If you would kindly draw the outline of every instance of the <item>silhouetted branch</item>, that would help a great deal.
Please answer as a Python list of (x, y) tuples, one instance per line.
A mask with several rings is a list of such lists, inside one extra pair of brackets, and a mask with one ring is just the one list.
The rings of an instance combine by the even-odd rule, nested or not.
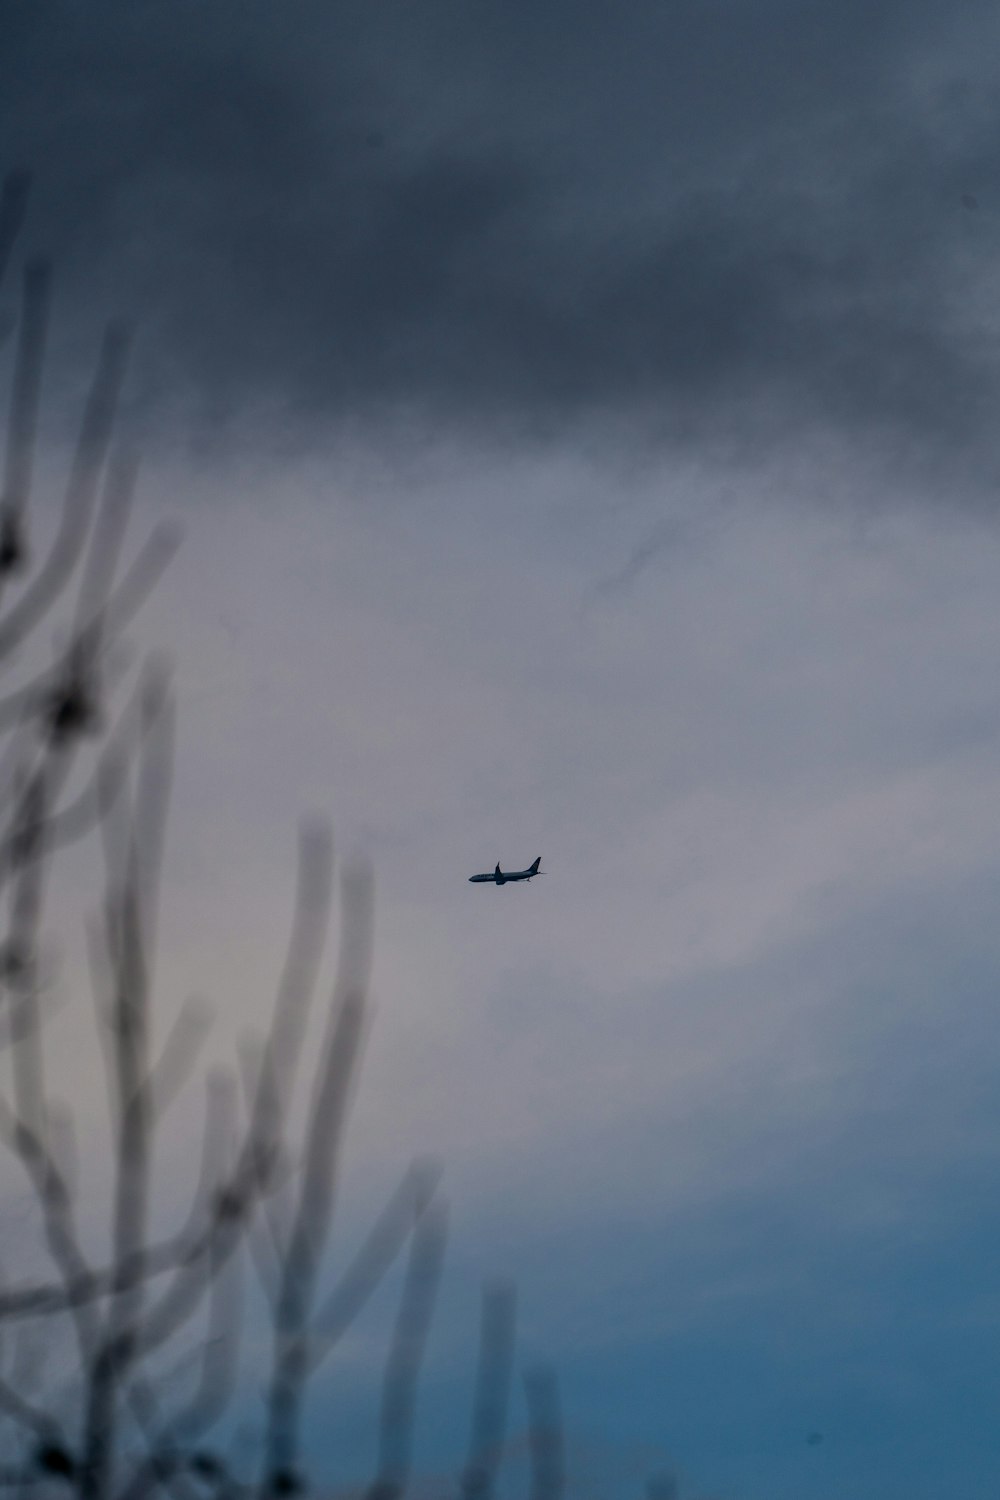
[(314, 1369), (325, 1359), (347, 1331), (379, 1285), (411, 1235), (418, 1220), (431, 1202), (441, 1177), (440, 1165), (428, 1162), (414, 1163), (375, 1223), (355, 1257), (315, 1315), (309, 1341), (309, 1367)]
[(531, 1466), (530, 1500), (561, 1500), (565, 1490), (565, 1448), (556, 1377), (553, 1371), (544, 1367), (537, 1367), (526, 1373), (524, 1382), (528, 1411), (528, 1431)]
[(418, 1221), (413, 1234), (401, 1300), (385, 1371), (379, 1425), (379, 1453), (376, 1479), (368, 1491), (369, 1500), (399, 1500), (409, 1479), (417, 1386), (442, 1269), (447, 1232), (447, 1207), (441, 1200), (435, 1200)]
[(162, 660), (151, 659), (145, 665), (141, 679), (124, 706), (87, 783), (69, 802), (51, 812), (44, 829), (44, 849), (50, 853), (63, 846), (77, 841), (110, 817), (127, 782), (134, 755), (141, 745), (142, 736), (155, 727), (161, 708), (167, 703), (170, 678), (169, 668)]
[(20, 326), (11, 397), (3, 494), (0, 498), (0, 579), (23, 569), (28, 561), (24, 514), (30, 497), (45, 350), (51, 303), (52, 269), (46, 260), (34, 259), (24, 270)]
[[(24, 1123), (11, 1114), (6, 1104), (0, 1101), (0, 1136), (21, 1161), (33, 1187), (41, 1212), (46, 1242), (52, 1259), (63, 1278), (64, 1290), (92, 1274), (80, 1247), (75, 1225), (71, 1199), (65, 1183), (43, 1141)], [(87, 1304), (67, 1299), (66, 1306), (74, 1315), (82, 1357), (86, 1358), (95, 1336), (95, 1326)]]
[(84, 621), (79, 630), (79, 637), (88, 647), (95, 638), (104, 646), (123, 631), (146, 601), (176, 554), (182, 538), (181, 530), (175, 525), (162, 524), (155, 527), (109, 596), (105, 606)]
[(228, 1405), (236, 1381), (242, 1292), (239, 1256), (232, 1256), (225, 1265), (209, 1266), (207, 1273), (211, 1287), (208, 1326), (201, 1347), (199, 1377), (195, 1391), (181, 1410), (168, 1421), (160, 1421), (155, 1432), (148, 1432), (149, 1454), (136, 1470), (119, 1500), (138, 1500), (155, 1483), (171, 1482), (185, 1470), (192, 1444), (214, 1425)]
[(174, 1480), (190, 1468), (192, 1447), (219, 1419), (227, 1408), (235, 1385), (239, 1350), (240, 1284), (236, 1271), (239, 1266), (239, 1257), (234, 1257), (224, 1273), (214, 1277), (208, 1333), (203, 1341), (198, 1384), (190, 1400), (181, 1411), (155, 1434), (149, 1433), (149, 1455), (140, 1463), (118, 1500), (139, 1500), (156, 1484)]
[(109, 936), (109, 946), (116, 946), (117, 991), (115, 999), (115, 1077), (119, 1121), (114, 1227), (115, 1264), (108, 1317), (90, 1372), (84, 1432), (84, 1482), (80, 1493), (90, 1500), (101, 1500), (107, 1489), (114, 1452), (117, 1389), (134, 1357), (142, 1293), (145, 1226), (149, 1191), (149, 1155), (151, 1144), (151, 1113), (148, 1086), (148, 972), (139, 914), (137, 858), (120, 901), (117, 932)]
[(483, 1289), (478, 1363), (474, 1393), (469, 1453), (460, 1484), (464, 1500), (492, 1500), (497, 1471), (504, 1447), (514, 1353), (516, 1298), (513, 1284), (497, 1283)]
[(337, 1163), (362, 1036), (371, 952), (371, 880), (366, 870), (352, 871), (343, 882), (342, 907), (343, 916), (339, 969), (320, 1068), (315, 1085), (307, 1135), (304, 1171), (275, 1313), (275, 1355), (269, 1402), (262, 1495), (278, 1494), (296, 1467), (302, 1392), (308, 1369), (308, 1325), (320, 1262), (326, 1242), (333, 1205)]
[(314, 994), (326, 939), (332, 892), (332, 842), (329, 829), (321, 823), (302, 824), (299, 835), (297, 882), (292, 926), (276, 997), (270, 1033), (262, 1053), (252, 1111), (252, 1135), (261, 1142), (280, 1143), (301, 1051), (304, 1032)]
[(138, 476), (138, 459), (133, 453), (120, 451), (111, 454), (107, 465), (101, 499), (86, 551), (80, 581), (72, 637), (78, 640), (90, 635), (87, 648), (95, 652), (99, 647), (99, 631), (121, 558)]
[(175, 1021), (150, 1072), (148, 1087), (152, 1104), (157, 1120), (162, 1117), (190, 1077), (202, 1047), (211, 1028), (213, 1017), (212, 1010), (204, 1000), (196, 997), (188, 997)]
[(46, 614), (63, 590), (80, 558), (92, 516), (99, 478), (108, 450), (127, 361), (129, 338), (123, 326), (113, 325), (107, 330), (85, 411), (64, 504), (61, 522), (49, 553), (32, 582), (0, 623), (0, 659), (8, 656)]
[[(0, 1461), (0, 1487), (62, 1484), (81, 1500), (134, 1500), (166, 1493), (174, 1500), (274, 1500), (300, 1489), (300, 1432), (309, 1381), (405, 1251), (406, 1263), (382, 1388), (376, 1473), (368, 1500), (399, 1500), (409, 1481), (417, 1390), (443, 1265), (447, 1224), (437, 1164), (414, 1162), (330, 1290), (322, 1287), (346, 1129), (366, 1031), (372, 938), (372, 880), (366, 867), (349, 869), (342, 883), (337, 973), (311, 1078), (302, 1134), (291, 1125), (334, 892), (332, 839), (324, 823), (301, 829), (294, 912), (270, 1022), (240, 1116), (234, 1079), (216, 1071), (208, 1079), (199, 1175), (178, 1232), (154, 1239), (154, 1150), (164, 1113), (195, 1068), (207, 1030), (207, 1011), (188, 1000), (157, 1050), (153, 1002), (159, 893), (173, 763), (174, 706), (163, 665), (147, 668), (110, 730), (117, 643), (174, 555), (179, 534), (161, 525), (124, 564), (137, 461), (112, 445), (130, 341), (122, 325), (108, 326), (90, 386), (54, 535), (37, 568), (29, 569), (26, 514), (31, 500), (52, 288), (50, 266), (37, 258), (24, 269), (0, 514), (0, 662), (9, 666), (59, 607), (70, 616), (49, 666), (27, 651), (26, 681), (0, 700), (0, 890), (9, 916), (0, 954), (0, 1035), (11, 1042), (12, 1103), (0, 1099), (0, 1132), (28, 1176), (54, 1271), (47, 1279), (0, 1289), (0, 1328), (18, 1321), (14, 1367), (0, 1366), (0, 1409), (24, 1462)], [(48, 1095), (43, 1028), (42, 941), (53, 855), (94, 829), (103, 846), (106, 880), (101, 917), (88, 925), (93, 995), (111, 1110), (111, 1247), (85, 1255), (76, 1222), (76, 1137), (71, 1116)], [(514, 1291), (502, 1285), (485, 1292), (471, 1435), (462, 1500), (491, 1500), (505, 1432), (514, 1338)], [(262, 1434), (227, 1462), (202, 1445), (238, 1389), (245, 1240), (269, 1298), (273, 1347)], [(534, 1500), (560, 1500), (564, 1480), (555, 1386), (529, 1385)], [(0, 194), (0, 279), (24, 218), (29, 178), (10, 173)], [(71, 1320), (77, 1344), (73, 1366), (43, 1393), (28, 1365)], [(18, 595), (2, 598), (8, 574), (25, 573)], [(194, 1389), (173, 1386), (195, 1355)], [(256, 1484), (246, 1482), (251, 1452), (262, 1464)]]
[(27, 1400), (5, 1380), (0, 1379), (0, 1409), (20, 1425), (43, 1441), (57, 1443), (65, 1447), (65, 1440), (57, 1424), (48, 1412), (35, 1406)]

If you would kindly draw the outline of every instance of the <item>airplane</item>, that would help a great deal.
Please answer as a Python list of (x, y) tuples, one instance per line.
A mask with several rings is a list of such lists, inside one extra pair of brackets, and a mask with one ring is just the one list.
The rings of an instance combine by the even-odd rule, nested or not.
[(476, 874), (469, 878), (470, 883), (493, 883), (500, 885), (509, 882), (528, 881), (539, 873), (540, 856), (527, 869), (513, 872), (502, 873), (498, 862), (493, 873)]

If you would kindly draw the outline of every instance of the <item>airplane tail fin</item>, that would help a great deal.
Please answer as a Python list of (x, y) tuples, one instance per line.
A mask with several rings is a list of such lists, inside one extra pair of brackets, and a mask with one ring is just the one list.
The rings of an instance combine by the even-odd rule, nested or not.
[(530, 869), (533, 874), (537, 874), (539, 870), (540, 862), (540, 855), (533, 863), (530, 867)]

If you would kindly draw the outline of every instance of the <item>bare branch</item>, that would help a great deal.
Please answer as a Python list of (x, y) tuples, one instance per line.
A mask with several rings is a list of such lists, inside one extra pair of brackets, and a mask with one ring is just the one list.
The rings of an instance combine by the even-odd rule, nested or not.
[(213, 1017), (212, 1009), (202, 997), (190, 997), (184, 1004), (172, 1027), (152, 1068), (147, 1085), (156, 1118), (160, 1119), (189, 1078), (201, 1049), (212, 1025)]
[(442, 1269), (447, 1232), (447, 1207), (441, 1200), (435, 1200), (418, 1222), (413, 1235), (401, 1300), (385, 1372), (379, 1423), (379, 1454), (377, 1476), (368, 1493), (369, 1500), (397, 1500), (404, 1492), (409, 1478), (417, 1386)]
[(30, 586), (0, 624), (0, 659), (8, 656), (46, 614), (69, 579), (78, 562), (91, 519), (99, 476), (107, 453), (125, 371), (129, 340), (123, 326), (111, 325), (106, 332), (97, 369), (86, 406), (66, 496), (61, 523), (50, 552)]
[(293, 1088), (308, 1012), (313, 998), (326, 939), (332, 888), (332, 841), (326, 824), (302, 824), (299, 833), (297, 883), (292, 926), (276, 997), (271, 1028), (260, 1063), (255, 1101), (252, 1107), (252, 1134), (275, 1143), (281, 1140), (288, 1103)]
[(98, 1500), (107, 1493), (114, 1450), (117, 1389), (134, 1356), (144, 1276), (131, 1273), (136, 1263), (142, 1268), (149, 1187), (149, 1154), (151, 1147), (151, 1111), (146, 1083), (148, 1075), (148, 977), (138, 909), (138, 879), (135, 873), (122, 894), (115, 1017), (115, 1067), (120, 1126), (117, 1147), (117, 1177), (114, 1219), (115, 1267), (111, 1288), (112, 1298), (105, 1331), (91, 1366), (84, 1434), (84, 1481), (80, 1492), (88, 1500)]
[(44, 847), (49, 851), (78, 840), (113, 814), (127, 782), (132, 753), (141, 745), (141, 737), (155, 726), (160, 709), (169, 701), (170, 673), (162, 659), (152, 659), (146, 663), (141, 680), (122, 710), (90, 779), (71, 801), (51, 812), (44, 830)]
[(437, 1163), (419, 1162), (413, 1164), (375, 1223), (355, 1257), (316, 1314), (309, 1340), (309, 1365), (313, 1370), (327, 1357), (360, 1313), (402, 1250), (416, 1223), (430, 1203), (441, 1177), (441, 1168)]
[(565, 1490), (565, 1447), (559, 1401), (557, 1380), (553, 1371), (547, 1367), (536, 1367), (526, 1373), (524, 1381), (528, 1412), (528, 1434), (531, 1465), (530, 1500), (561, 1500)]
[(65, 1445), (65, 1441), (57, 1423), (46, 1411), (33, 1405), (4, 1380), (0, 1379), (0, 1409), (20, 1425), (44, 1441)]
[(469, 1453), (461, 1482), (462, 1500), (491, 1500), (505, 1440), (514, 1350), (516, 1303), (513, 1283), (501, 1282), (483, 1288), (478, 1364), (475, 1385)]
[(202, 1342), (200, 1374), (196, 1389), (182, 1410), (151, 1439), (149, 1456), (139, 1467), (121, 1496), (121, 1500), (139, 1500), (155, 1481), (163, 1482), (185, 1467), (192, 1445), (215, 1424), (228, 1406), (236, 1380), (242, 1295), (242, 1283), (239, 1274), (240, 1256), (233, 1256), (225, 1269), (219, 1268), (220, 1274), (211, 1276), (212, 1285), (208, 1329)]
[(0, 503), (0, 575), (14, 572), (25, 565), (24, 513), (30, 498), (43, 367), (51, 302), (52, 273), (48, 261), (37, 259), (29, 263), (24, 272), (20, 326), (8, 425), (8, 436), (3, 494)]
[(334, 1198), (337, 1164), (362, 1035), (371, 951), (371, 880), (367, 870), (356, 869), (344, 880), (339, 973), (320, 1068), (315, 1085), (307, 1138), (303, 1177), (275, 1315), (275, 1356), (269, 1401), (263, 1494), (273, 1494), (295, 1468), (302, 1392), (308, 1369), (307, 1328), (319, 1266), (328, 1233)]
[(85, 1357), (93, 1342), (95, 1328), (85, 1303), (74, 1302), (68, 1295), (69, 1287), (93, 1275), (81, 1250), (76, 1232), (71, 1199), (65, 1183), (42, 1140), (12, 1115), (6, 1104), (0, 1102), (0, 1136), (21, 1161), (32, 1184), (41, 1211), (46, 1241), (53, 1260), (63, 1280), (68, 1309), (74, 1312), (81, 1352)]
[(100, 643), (93, 623), (103, 617), (121, 556), (127, 526), (132, 507), (138, 473), (138, 460), (134, 453), (119, 451), (112, 455), (108, 465), (100, 503), (88, 547), (80, 582), (73, 636), (78, 639), (91, 634), (88, 647), (96, 651)]

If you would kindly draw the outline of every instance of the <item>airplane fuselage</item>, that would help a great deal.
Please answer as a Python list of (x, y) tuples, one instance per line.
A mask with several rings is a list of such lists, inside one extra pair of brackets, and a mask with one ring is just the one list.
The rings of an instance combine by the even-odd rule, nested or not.
[(507, 872), (502, 872), (498, 863), (494, 872), (478, 874), (468, 878), (470, 883), (493, 883), (498, 885), (513, 882), (530, 880), (539, 873), (540, 856), (531, 866), (524, 870)]

